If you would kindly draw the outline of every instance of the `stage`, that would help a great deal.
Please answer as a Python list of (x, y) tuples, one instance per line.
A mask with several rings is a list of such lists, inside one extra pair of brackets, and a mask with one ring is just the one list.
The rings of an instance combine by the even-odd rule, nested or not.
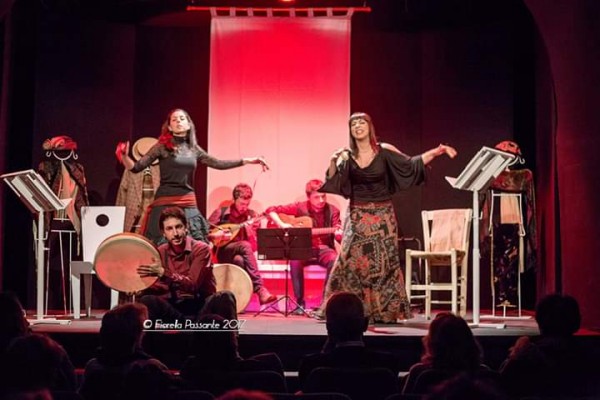
[[(326, 327), (325, 322), (302, 316), (290, 315), (286, 317), (281, 313), (271, 310), (257, 316), (252, 312), (246, 312), (239, 315), (240, 329), (240, 353), (245, 356), (267, 352), (276, 352), (283, 361), (285, 370), (293, 373), (297, 369), (300, 358), (305, 354), (319, 351), (326, 339)], [(426, 334), (429, 323), (422, 314), (416, 314), (414, 318), (402, 323), (370, 326), (365, 336), (365, 340), (368, 346), (391, 352), (398, 356), (403, 370), (407, 371), (411, 365), (419, 360), (422, 350), (421, 338)], [(99, 331), (103, 310), (94, 310), (91, 318), (84, 318), (77, 320), (68, 320), (64, 324), (39, 323), (32, 326), (33, 331), (46, 333), (63, 345), (69, 354), (76, 368), (83, 368), (88, 360), (94, 356), (95, 351), (99, 344)], [(537, 325), (529, 312), (528, 318), (514, 319), (487, 318), (488, 313), (482, 311), (481, 326), (472, 328), (483, 349), (485, 363), (496, 369), (507, 355), (510, 347), (519, 336), (526, 335), (533, 336), (538, 334)], [(171, 331), (167, 330), (162, 332), (150, 331), (145, 334), (144, 346), (147, 351), (164, 362), (169, 368), (176, 370), (180, 368), (185, 358), (191, 331)], [(583, 330), (578, 333), (578, 338), (592, 351), (600, 353), (600, 333)], [(467, 320), (471, 320), (471, 315), (467, 315)]]

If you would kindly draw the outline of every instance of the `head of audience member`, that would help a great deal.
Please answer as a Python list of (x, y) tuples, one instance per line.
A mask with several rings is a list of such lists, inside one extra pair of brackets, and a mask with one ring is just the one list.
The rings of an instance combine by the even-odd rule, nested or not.
[(273, 397), (266, 393), (260, 391), (241, 389), (233, 389), (216, 398), (216, 400), (273, 400)]
[(581, 322), (581, 316), (578, 304), (575, 298), (567, 295), (551, 294), (541, 299), (536, 307), (536, 311), (535, 318), (542, 336), (563, 337), (569, 337), (579, 330)]
[(316, 211), (319, 211), (323, 209), (327, 203), (326, 194), (318, 192), (318, 190), (323, 184), (322, 180), (314, 179), (307, 182), (305, 189), (306, 195), (309, 201), (311, 208)]
[(477, 378), (472, 375), (465, 373), (460, 373), (452, 378), (448, 379), (437, 385), (423, 398), (426, 400), (503, 400), (508, 398), (492, 383), (488, 380)]
[[(201, 331), (193, 334), (191, 344), (191, 355), (197, 357), (197, 360), (204, 360), (206, 363), (206, 369), (227, 369), (232, 366), (235, 362), (241, 360), (238, 351), (238, 345), (236, 331), (228, 328), (223, 317), (217, 314), (205, 314), (200, 316), (197, 322), (201, 327)], [(195, 367), (201, 367), (199, 364)]]
[(444, 312), (436, 315), (435, 319), (431, 323), (427, 335), (423, 338), (424, 352), (421, 361), (437, 369), (458, 370), (470, 371), (475, 370), (480, 366), (482, 360), (481, 349), (466, 321), (460, 317), (448, 312)]
[(45, 389), (21, 390), (4, 392), (0, 391), (0, 397), (4, 400), (53, 400), (53, 395), (49, 389), (43, 388)]
[[(153, 363), (133, 363), (128, 370), (123, 379), (122, 391), (119, 397), (120, 399), (135, 400), (163, 400), (173, 398), (172, 393), (177, 388), (177, 384), (168, 372), (158, 367)], [(104, 399), (108, 398), (105, 395)]]
[(195, 126), (187, 111), (177, 108), (169, 111), (166, 119), (163, 123), (161, 129), (161, 133), (159, 137), (159, 142), (172, 151), (174, 147), (174, 137), (185, 137), (191, 148), (194, 149), (197, 147), (197, 142)]
[(239, 213), (243, 214), (247, 212), (251, 201), (253, 196), (253, 192), (251, 187), (244, 183), (239, 183), (234, 187), (233, 192), (234, 207), (236, 208)]
[(202, 308), (199, 313), (200, 316), (207, 314), (216, 314), (227, 320), (237, 320), (238, 316), (237, 311), (237, 301), (234, 293), (228, 290), (222, 290), (217, 292), (210, 297), (210, 301), (207, 301)]
[(363, 112), (354, 112), (349, 119), (349, 146), (353, 155), (358, 155), (357, 141), (367, 137), (373, 151), (377, 152), (377, 140), (374, 126), (371, 117), (367, 114)]
[(12, 340), (18, 337), (24, 336), (29, 333), (29, 323), (25, 316), (25, 312), (21, 304), (15, 294), (8, 292), (0, 293), (0, 314), (2, 317), (2, 323), (0, 329), (0, 354), (5, 351)]
[(144, 331), (144, 322), (148, 317), (148, 311), (145, 305), (138, 303), (127, 303), (116, 307), (105, 314), (102, 319), (100, 331), (100, 337), (102, 352), (101, 359), (106, 362), (118, 362), (126, 359), (140, 349)]
[(1, 385), (15, 391), (36, 392), (44, 389), (57, 390), (64, 390), (75, 389), (74, 374), (74, 369), (65, 350), (55, 341), (45, 335), (34, 333), (14, 339), (7, 349), (4, 361), (6, 362), (2, 378), (7, 380)]
[(162, 210), (159, 219), (159, 224), (161, 232), (169, 244), (174, 248), (181, 248), (185, 245), (185, 241), (188, 231), (187, 226), (188, 222), (184, 212), (180, 207), (169, 207)]
[(365, 316), (364, 306), (360, 298), (355, 294), (348, 292), (337, 292), (331, 296), (327, 303), (325, 311), (327, 332), (330, 339), (337, 343), (349, 341), (358, 341), (362, 340), (363, 333), (368, 329), (368, 317)]

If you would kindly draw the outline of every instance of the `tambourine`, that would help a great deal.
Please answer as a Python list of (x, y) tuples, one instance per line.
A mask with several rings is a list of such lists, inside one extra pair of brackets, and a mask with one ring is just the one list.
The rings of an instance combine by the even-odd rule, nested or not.
[(97, 275), (102, 282), (107, 286), (117, 291), (130, 293), (139, 291), (150, 287), (159, 277), (153, 276), (142, 277), (138, 274), (137, 269), (140, 265), (161, 264), (160, 254), (152, 242), (145, 237), (141, 235), (133, 233), (120, 233), (111, 236), (104, 240), (99, 246), (96, 253), (94, 261), (94, 268)]
[(248, 304), (252, 295), (253, 286), (250, 278), (247, 272), (243, 269), (236, 265), (230, 264), (213, 264), (213, 273), (215, 277), (217, 291), (228, 290), (234, 294), (236, 299), (237, 311), (238, 313), (243, 311)]

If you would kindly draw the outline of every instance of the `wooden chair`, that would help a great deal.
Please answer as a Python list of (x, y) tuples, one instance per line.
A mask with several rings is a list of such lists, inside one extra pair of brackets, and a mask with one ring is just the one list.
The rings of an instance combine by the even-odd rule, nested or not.
[[(413, 291), (423, 291), (425, 300), (425, 315), (427, 319), (431, 319), (431, 304), (450, 304), (452, 313), (465, 317), (467, 306), (467, 275), (469, 242), (472, 213), (472, 209), (442, 209), (444, 210), (422, 211), (422, 218), (424, 241), (424, 251), (406, 249), (406, 290), (409, 301), (413, 295)], [(423, 260), (425, 269), (424, 276), (425, 282), (417, 284), (411, 282), (413, 260)], [(450, 268), (450, 281), (434, 281), (435, 277), (432, 277), (432, 268)], [(450, 292), (450, 300), (432, 300), (432, 291), (445, 291)]]

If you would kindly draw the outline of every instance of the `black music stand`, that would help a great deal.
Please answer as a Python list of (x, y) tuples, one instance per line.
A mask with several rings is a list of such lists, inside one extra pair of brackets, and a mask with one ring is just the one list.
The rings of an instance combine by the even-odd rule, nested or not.
[[(285, 280), (285, 295), (268, 304), (255, 314), (255, 317), (270, 308), (272, 308), (282, 300), (285, 300), (285, 310), (282, 314), (286, 317), (291, 313), (288, 310), (288, 302), (292, 302), (298, 308), (302, 309), (305, 314), (306, 312), (296, 301), (289, 296), (289, 282), (290, 260), (307, 260), (313, 257), (311, 228), (290, 228), (286, 229), (257, 229), (258, 260), (287, 260)], [(278, 307), (276, 310), (281, 313)]]

